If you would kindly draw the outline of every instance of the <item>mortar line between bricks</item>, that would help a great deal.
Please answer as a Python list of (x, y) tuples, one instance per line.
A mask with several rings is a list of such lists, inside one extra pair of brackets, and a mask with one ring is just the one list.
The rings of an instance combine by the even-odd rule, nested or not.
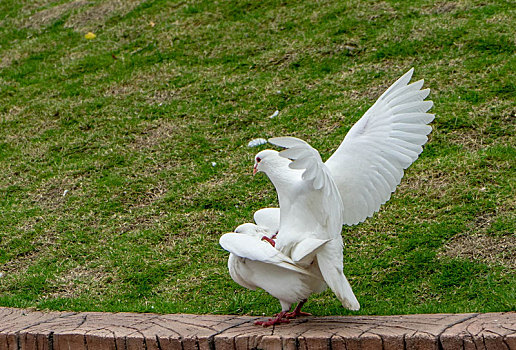
[(81, 322), (72, 330), (70, 331), (74, 331), (81, 327), (86, 321), (88, 315), (86, 314), (81, 315), (81, 314), (82, 313), (77, 312), (73, 312), (75, 313), (65, 314), (60, 316), (59, 318), (61, 318), (65, 319), (69, 317), (71, 317), (76, 315), (80, 315), (83, 317), (82, 318)]
[[(333, 332), (329, 338), (328, 337), (329, 345), (329, 350), (332, 350), (333, 348), (333, 340), (335, 336), (336, 338), (337, 332)], [(345, 350), (346, 350), (346, 344), (344, 343)]]
[[(143, 337), (143, 340), (144, 350), (148, 350), (147, 341), (146, 337), (142, 334), (144, 333), (141, 333)], [(115, 341), (116, 344), (116, 338), (114, 339)]]
[[(158, 350), (162, 350), (159, 338), (160, 337), (156, 334), (155, 336), (156, 340), (156, 345), (157, 343)], [(116, 341), (115, 344), (116, 346)]]
[(506, 335), (502, 337), (502, 341), (507, 348), (508, 349), (510, 349), (510, 347), (508, 343), (507, 342), (507, 337)]
[(54, 345), (53, 347), (54, 343), (53, 338), (54, 333), (55, 332), (51, 331), (48, 336), (48, 346), (49, 350), (54, 350)]
[[(478, 350), (477, 345), (475, 339), (475, 335), (471, 333), (469, 329), (468, 330), (469, 325), (465, 327), (465, 331), (467, 332), (468, 337), (473, 343), (475, 347), (475, 350)], [(463, 339), (463, 345), (465, 348), (465, 344)]]
[(374, 331), (370, 331), (369, 333), (375, 335), (379, 337), (381, 342), (381, 349), (384, 350), (385, 346), (384, 345), (384, 336), (383, 338), (382, 334), (375, 333)]
[(111, 334), (112, 332), (114, 342), (115, 350), (118, 350), (117, 340), (116, 336), (115, 331), (110, 329)]
[[(145, 338), (145, 337), (142, 331), (144, 331), (148, 329), (149, 327), (141, 329), (137, 328), (133, 326), (125, 326), (122, 328), (125, 328), (129, 330), (133, 330), (125, 336), (131, 336), (135, 334), (139, 334), (143, 337), (141, 338)], [(113, 332), (110, 328), (109, 330), (113, 333), (114, 336), (114, 330)]]
[(84, 349), (87, 350), (88, 350), (87, 340), (86, 338), (86, 334), (84, 333), (82, 338), (83, 338)]
[(87, 318), (87, 316), (89, 315), (85, 314), (84, 313), (82, 321), (80, 323), (76, 328), (76, 329), (80, 327), (86, 322)]

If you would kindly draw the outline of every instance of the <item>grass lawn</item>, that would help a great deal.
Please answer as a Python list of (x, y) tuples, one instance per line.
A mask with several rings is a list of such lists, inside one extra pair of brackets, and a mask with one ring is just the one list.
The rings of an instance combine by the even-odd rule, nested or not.
[[(435, 104), (433, 131), (422, 155), (408, 171), (391, 200), (373, 217), (358, 226), (344, 227), (344, 269), (363, 308), (354, 314), (380, 314), (507, 311), (516, 309), (516, 175), (515, 8), (511, 1), (495, 0), (431, 1), (166, 1), (162, 0), (100, 1), (0, 0), (0, 305), (61, 310), (86, 310), (178, 313), (270, 314), (279, 311), (279, 303), (264, 292), (245, 290), (232, 281), (226, 269), (227, 253), (217, 244), (220, 235), (251, 219), (255, 209), (277, 205), (275, 189), (264, 175), (251, 177), (254, 154), (267, 146), (246, 147), (251, 138), (292, 135), (307, 140), (326, 158), (337, 148), (345, 134), (378, 96), (410, 67), (415, 67), (414, 81), (423, 78)], [(317, 315), (350, 314), (330, 291), (311, 297), (304, 310)], [(84, 38), (89, 31), (97, 36), (93, 39)], [(278, 117), (269, 118), (278, 109)]]

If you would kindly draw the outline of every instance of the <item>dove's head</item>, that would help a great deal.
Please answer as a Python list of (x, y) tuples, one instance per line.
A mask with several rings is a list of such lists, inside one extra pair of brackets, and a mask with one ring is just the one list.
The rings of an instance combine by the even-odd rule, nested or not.
[(251, 223), (244, 223), (237, 227), (234, 231), (236, 233), (244, 234), (252, 236), (255, 236), (260, 238), (265, 237), (271, 238), (271, 237), (275, 236), (275, 232), (273, 232), (267, 228)]
[(250, 223), (245, 223), (240, 225), (233, 231), (237, 233), (247, 234), (251, 234), (257, 231), (258, 227), (257, 225)]
[(268, 175), (270, 174), (270, 170), (278, 167), (286, 163), (288, 164), (290, 161), (285, 158), (280, 157), (278, 151), (268, 149), (260, 152), (255, 156), (255, 161), (254, 166), (253, 175), (259, 172), (263, 172)]
[(244, 234), (250, 235), (254, 235), (262, 237), (266, 232), (264, 229), (257, 225), (252, 223), (244, 223), (237, 227), (234, 231), (234, 232)]

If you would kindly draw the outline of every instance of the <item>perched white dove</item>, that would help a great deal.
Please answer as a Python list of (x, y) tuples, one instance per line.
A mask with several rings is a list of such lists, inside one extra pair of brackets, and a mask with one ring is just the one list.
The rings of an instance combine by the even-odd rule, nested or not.
[(300, 266), (316, 262), (325, 281), (345, 307), (357, 311), (360, 306), (343, 272), (343, 245), (341, 235), (342, 224), (352, 225), (363, 221), (377, 211), (388, 200), (403, 176), (403, 171), (417, 159), (431, 129), (427, 124), (433, 120), (434, 115), (426, 113), (432, 106), (432, 101), (423, 101), (429, 95), (429, 89), (421, 90), (423, 80), (408, 85), (413, 73), (412, 68), (390, 87), (351, 129), (335, 153), (324, 164), (317, 151), (304, 141), (291, 137), (272, 138), (268, 142), (287, 149), (281, 152), (266, 149), (255, 156), (254, 172), (264, 172), (276, 187), (280, 208), (266, 208), (256, 212), (267, 222), (267, 226), (277, 231), (276, 247)]
[[(231, 277), (238, 283), (248, 288), (259, 286), (278, 298), (282, 304), (282, 311), (277, 318), (261, 324), (269, 325), (283, 322), (291, 303), (301, 301), (294, 313), (298, 312), (310, 294), (326, 289), (323, 282), (313, 288), (301, 288), (298, 284), (304, 281), (318, 281), (314, 276), (321, 275), (345, 307), (357, 311), (360, 306), (343, 272), (343, 247), (341, 235), (342, 224), (354, 225), (373, 215), (390, 197), (403, 176), (403, 171), (417, 159), (431, 129), (427, 124), (433, 120), (434, 115), (426, 113), (432, 106), (432, 101), (423, 101), (429, 95), (429, 89), (421, 90), (423, 80), (408, 85), (413, 73), (413, 68), (390, 87), (350, 130), (336, 152), (324, 164), (318, 152), (305, 142), (291, 137), (273, 138), (268, 142), (288, 149), (281, 152), (266, 150), (256, 154), (254, 172), (262, 171), (271, 179), (277, 191), (280, 208), (265, 208), (255, 212), (255, 221), (261, 225), (244, 229), (256, 241), (254, 245), (241, 242), (243, 251), (228, 245), (228, 241), (237, 242), (237, 237), (224, 235), (220, 245), (231, 252), (229, 265)], [(270, 254), (280, 257), (283, 265), (263, 257)], [(307, 271), (308, 275), (285, 266), (289, 265)], [(266, 226), (267, 235), (263, 235), (270, 245), (260, 238)], [(278, 274), (272, 273), (270, 269), (283, 271)], [(277, 233), (276, 242), (271, 238)], [(283, 279), (288, 274), (289, 280)]]
[[(339, 190), (343, 204), (342, 223), (346, 225), (358, 224), (378, 211), (381, 205), (388, 201), (403, 177), (404, 172), (418, 157), (432, 129), (428, 124), (434, 119), (434, 114), (426, 113), (433, 105), (433, 101), (423, 101), (429, 95), (430, 89), (421, 90), (423, 79), (408, 85), (413, 73), (413, 67), (386, 90), (374, 104), (349, 131), (340, 146), (325, 163)], [(269, 225), (279, 227), (279, 208), (267, 208), (261, 215), (268, 215)]]
[[(290, 258), (274, 248), (272, 240), (276, 233), (264, 227), (249, 223), (245, 223), (236, 228), (234, 232), (224, 234), (220, 239), (220, 245), (229, 252), (228, 267), (230, 275), (235, 282), (246, 288), (254, 290), (258, 287), (263, 289), (279, 300), (282, 310), (275, 318), (268, 321), (257, 321), (256, 324), (266, 326), (288, 322), (288, 318), (303, 314), (299, 309), (311, 294), (324, 291), (327, 287), (314, 264), (306, 269), (297, 266)], [(289, 313), (292, 303), (301, 302), (294, 312)], [(264, 241), (266, 237), (268, 242)]]

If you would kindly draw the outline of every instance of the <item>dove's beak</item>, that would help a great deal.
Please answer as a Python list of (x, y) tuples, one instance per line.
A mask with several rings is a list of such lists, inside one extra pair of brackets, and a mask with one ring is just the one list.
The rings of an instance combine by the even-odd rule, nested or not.
[(253, 170), (253, 176), (258, 172), (257, 165), (259, 164), (255, 164)]

